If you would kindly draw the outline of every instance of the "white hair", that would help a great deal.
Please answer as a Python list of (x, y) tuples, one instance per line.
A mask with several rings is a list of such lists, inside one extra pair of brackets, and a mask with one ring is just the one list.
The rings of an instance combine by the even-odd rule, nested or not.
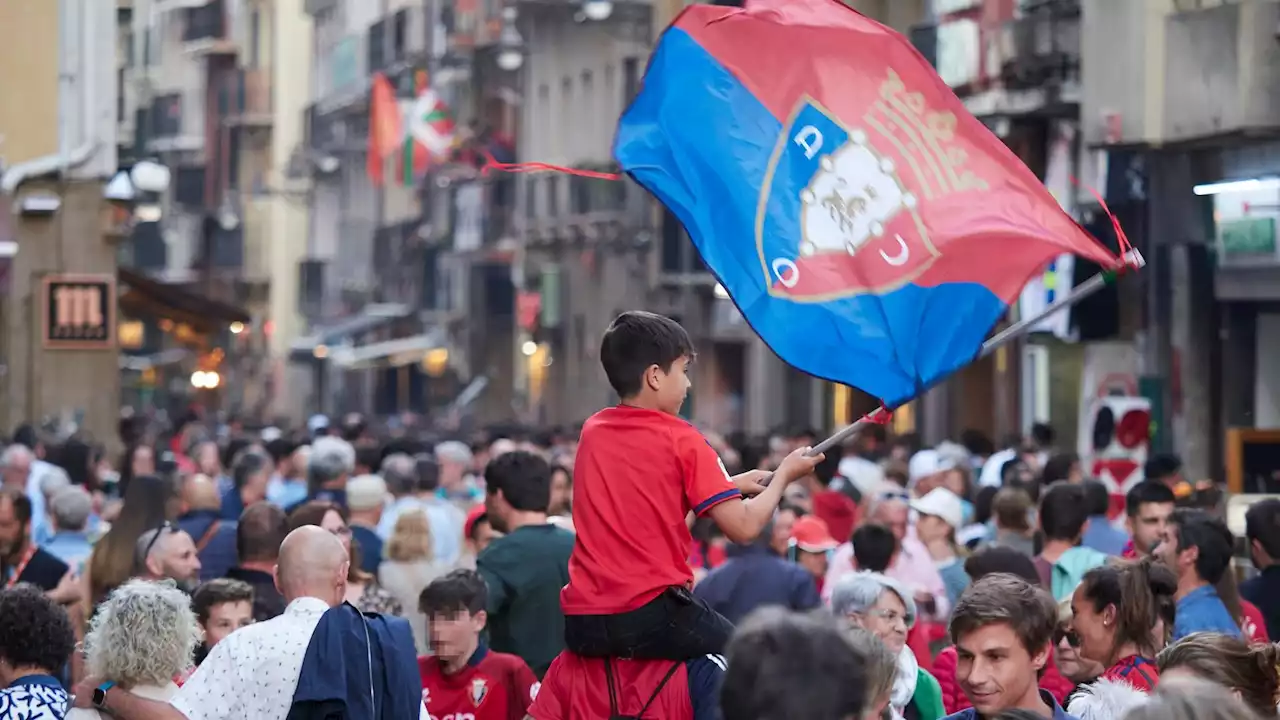
[(49, 501), (49, 508), (58, 529), (74, 532), (83, 531), (92, 512), (92, 499), (88, 492), (78, 486), (68, 486), (54, 494)]
[(913, 626), (917, 616), (916, 605), (911, 595), (896, 581), (880, 573), (861, 571), (842, 576), (836, 583), (832, 591), (830, 602), (832, 613), (840, 618), (852, 614), (862, 614), (872, 609), (879, 601), (884, 592), (891, 592), (898, 596), (904, 606), (906, 613), (906, 624), (909, 629)]
[(190, 666), (193, 651), (203, 636), (188, 596), (171, 581), (132, 580), (113, 591), (93, 618), (84, 642), (88, 675), (116, 682), (126, 689), (141, 685), (163, 686)]
[(339, 437), (323, 436), (313, 441), (308, 461), (308, 475), (314, 477), (316, 486), (331, 481), (354, 471), (356, 456), (354, 446)]
[(0, 455), (0, 468), (8, 468), (15, 464), (20, 458), (24, 458), (29, 462), (34, 460), (34, 454), (30, 449), (23, 445), (15, 443), (6, 447)]
[(38, 486), (46, 500), (50, 500), (62, 490), (72, 485), (69, 475), (64, 469), (56, 465), (45, 463), (40, 465), (37, 471), (39, 473)]

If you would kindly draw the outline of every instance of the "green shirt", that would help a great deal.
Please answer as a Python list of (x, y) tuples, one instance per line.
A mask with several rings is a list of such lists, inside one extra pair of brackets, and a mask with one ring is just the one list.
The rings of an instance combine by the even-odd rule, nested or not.
[(574, 543), (574, 534), (553, 525), (524, 525), (504, 536), (495, 539), (477, 558), (477, 569), (488, 585), (488, 631), (491, 650), (518, 655), (541, 678), (557, 655), (564, 649), (564, 619), (559, 600), (560, 591), (568, 582), (568, 562)]

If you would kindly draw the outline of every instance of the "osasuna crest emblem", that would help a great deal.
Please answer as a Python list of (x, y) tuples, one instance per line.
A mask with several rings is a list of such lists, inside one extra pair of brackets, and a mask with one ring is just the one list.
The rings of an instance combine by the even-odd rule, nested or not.
[(470, 699), (477, 708), (487, 696), (489, 690), (485, 678), (477, 678), (472, 680), (469, 691)]
[(930, 111), (920, 94), (909, 92), (891, 69), (877, 97), (869, 98), (866, 113), (845, 124), (811, 97), (801, 97), (781, 131), (764, 177), (756, 218), (756, 242), (766, 287), (771, 295), (799, 302), (820, 302), (859, 295), (891, 292), (921, 276), (940, 255), (922, 216), (927, 207), (960, 190), (984, 189), (986, 184), (964, 169), (963, 150), (949, 146), (957, 119), (951, 113)]

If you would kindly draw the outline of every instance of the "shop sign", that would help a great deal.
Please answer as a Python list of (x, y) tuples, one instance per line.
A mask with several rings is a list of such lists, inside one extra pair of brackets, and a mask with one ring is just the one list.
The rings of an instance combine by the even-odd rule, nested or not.
[(42, 322), (43, 344), (46, 349), (109, 350), (115, 347), (116, 317), (115, 277), (108, 275), (54, 275), (43, 278), (42, 295), (43, 318)]
[(1277, 257), (1276, 228), (1276, 219), (1271, 217), (1256, 217), (1227, 221), (1220, 224), (1219, 235), (1219, 248), (1220, 260), (1225, 261), (1242, 258)]

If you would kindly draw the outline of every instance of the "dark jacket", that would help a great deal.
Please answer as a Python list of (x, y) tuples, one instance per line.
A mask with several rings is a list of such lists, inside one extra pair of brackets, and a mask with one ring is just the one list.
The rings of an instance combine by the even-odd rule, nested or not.
[(1264, 616), (1267, 628), (1268, 637), (1280, 639), (1280, 565), (1274, 565), (1265, 569), (1258, 575), (1241, 583), (1239, 587), (1239, 592), (1241, 596), (1258, 607)]
[(255, 622), (262, 622), (278, 616), (284, 612), (286, 605), (284, 598), (275, 586), (274, 579), (270, 573), (238, 567), (233, 567), (226, 573), (225, 577), (246, 582), (254, 589), (253, 614)]
[(375, 614), (362, 614), (348, 602), (324, 612), (309, 643), (287, 720), (412, 720), (419, 717), (422, 700), (422, 687), (412, 632), (407, 620)]
[(178, 527), (189, 535), (197, 547), (198, 555), (201, 565), (200, 578), (201, 582), (225, 576), (229, 570), (237, 565), (238, 561), (236, 538), (237, 522), (230, 520), (220, 519), (217, 511), (194, 511), (184, 515), (177, 520)]
[(752, 611), (763, 606), (774, 605), (797, 611), (813, 609), (822, 604), (813, 576), (799, 565), (786, 561), (761, 544), (747, 546), (731, 545), (727, 550), (730, 559), (723, 565), (711, 571), (694, 589), (694, 595), (700, 598), (731, 622), (736, 624)]

